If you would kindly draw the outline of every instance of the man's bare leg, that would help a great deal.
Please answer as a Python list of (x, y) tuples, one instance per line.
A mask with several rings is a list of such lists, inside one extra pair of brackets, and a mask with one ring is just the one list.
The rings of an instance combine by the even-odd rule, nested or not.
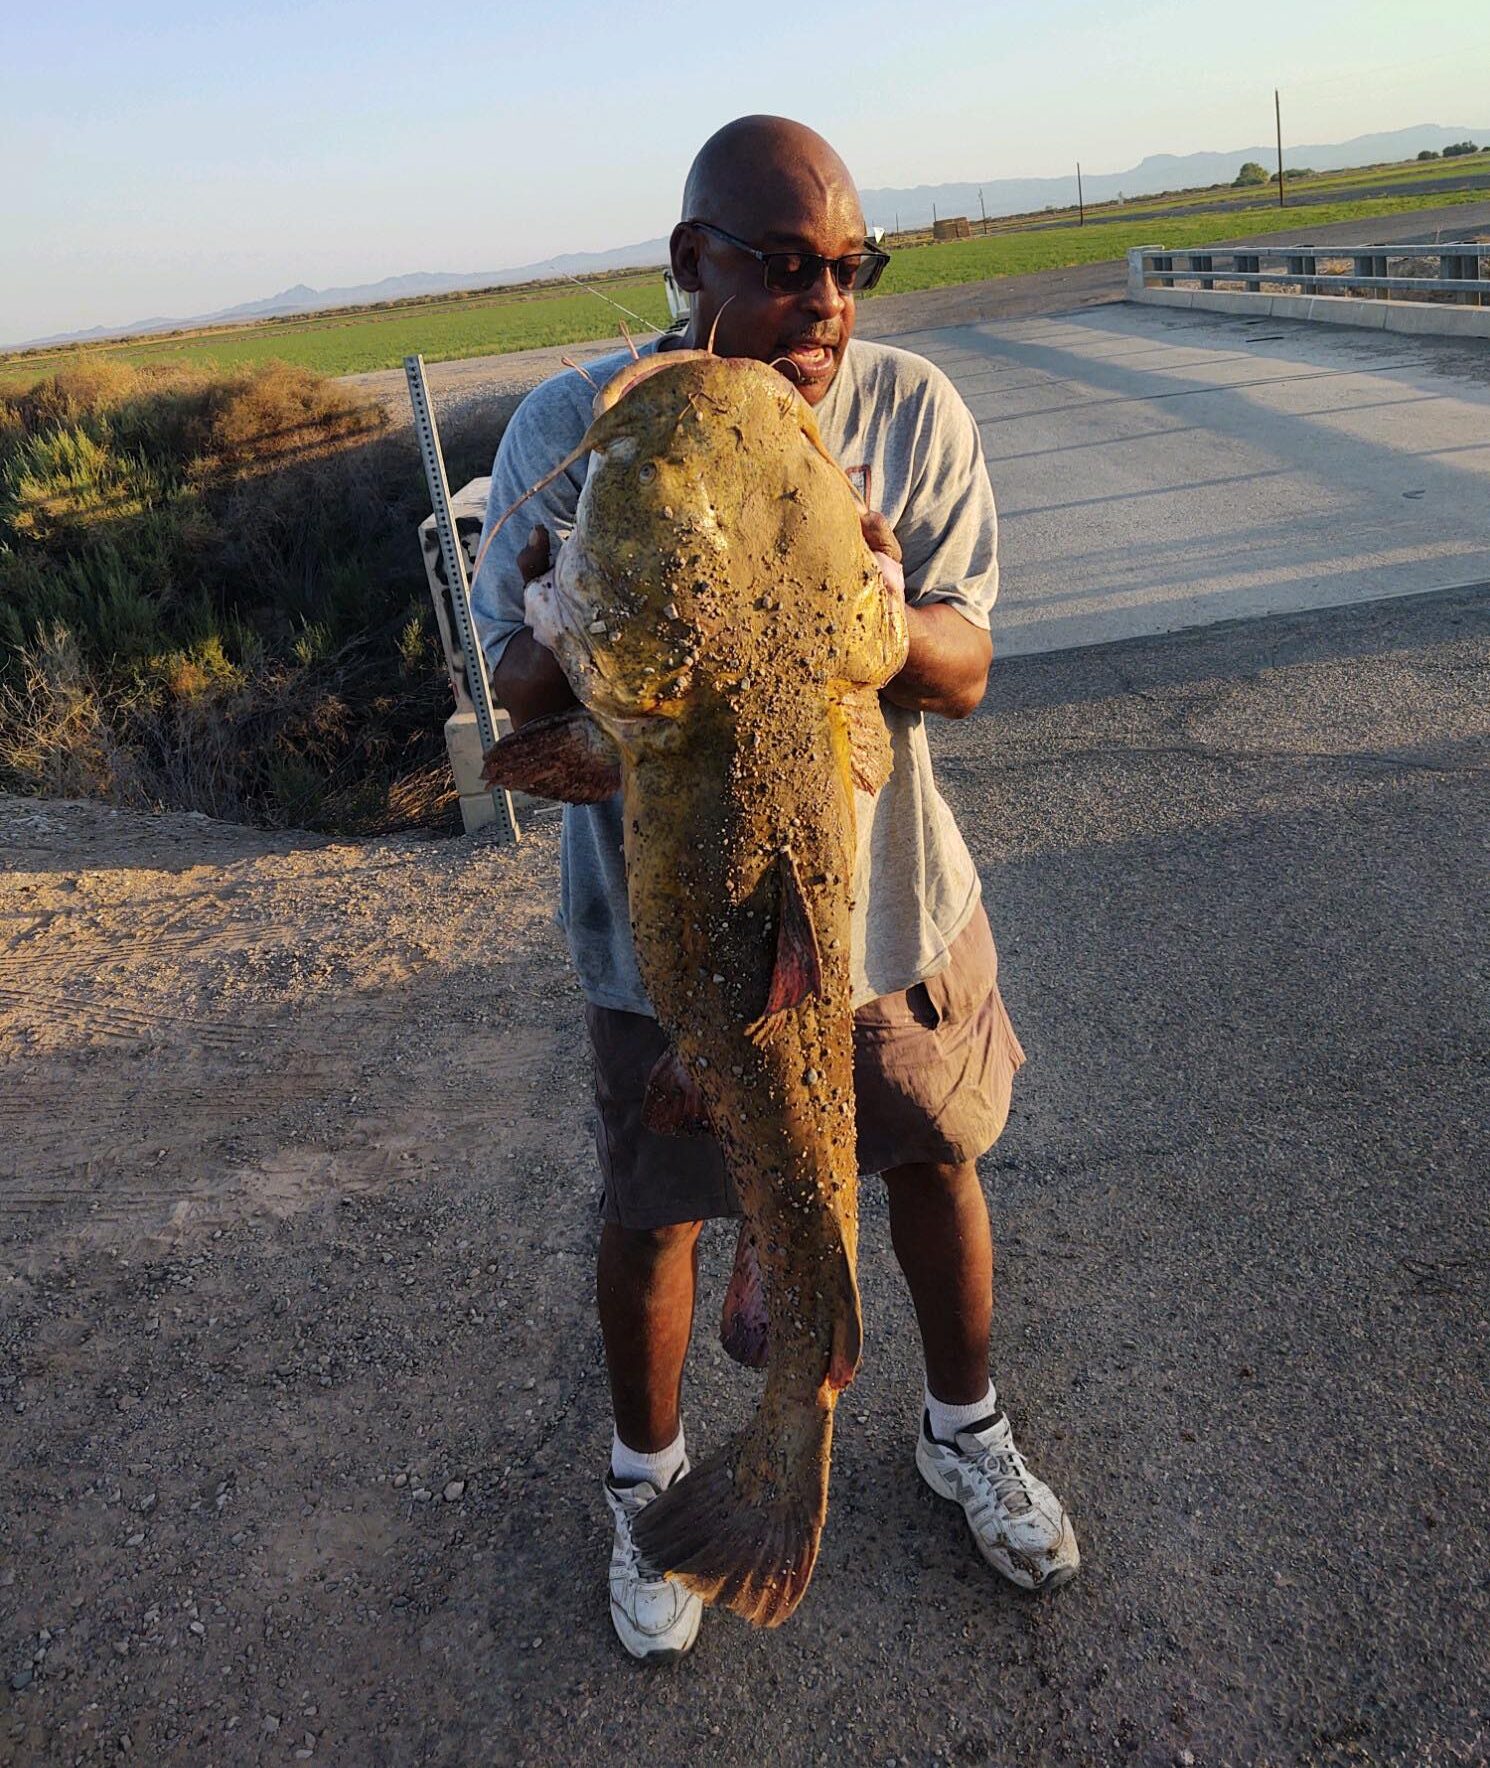
[(952, 1165), (912, 1163), (885, 1172), (893, 1248), (911, 1292), (924, 1349), (928, 1389), (947, 1405), (973, 1405), (987, 1394), (989, 1383), (989, 1351), (993, 1302), (994, 1257), (988, 1210), (973, 1161)]
[(961, 1504), (980, 1554), (1003, 1576), (1025, 1589), (1051, 1588), (1074, 1577), (1080, 1562), (1074, 1530), (1057, 1496), (1028, 1467), (1017, 1448), (1007, 1417), (998, 1409), (988, 1370), (993, 1298), (993, 1252), (988, 1212), (973, 1162), (956, 1165), (913, 1164), (886, 1172), (893, 1245), (912, 1294), (924, 1347), (928, 1394), (927, 1427), (918, 1434), (916, 1461), (923, 1478), (939, 1496)]
[(680, 1427), (680, 1393), (693, 1318), (700, 1223), (686, 1223), (654, 1230), (629, 1230), (608, 1222), (602, 1228), (597, 1269), (597, 1300), (612, 1395), (615, 1428), (623, 1443), (640, 1453), (659, 1453), (676, 1440)]

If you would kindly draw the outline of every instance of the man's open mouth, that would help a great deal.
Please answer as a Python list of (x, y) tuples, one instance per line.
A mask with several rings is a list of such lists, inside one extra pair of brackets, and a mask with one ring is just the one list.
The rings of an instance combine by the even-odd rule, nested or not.
[(790, 363), (789, 377), (793, 371), (799, 382), (820, 379), (832, 372), (835, 360), (834, 348), (823, 342), (798, 342), (787, 346), (777, 359), (778, 363)]

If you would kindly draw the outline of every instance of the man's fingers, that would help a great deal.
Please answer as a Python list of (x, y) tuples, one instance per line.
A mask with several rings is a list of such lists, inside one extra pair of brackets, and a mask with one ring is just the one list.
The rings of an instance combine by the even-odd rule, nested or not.
[(901, 561), (902, 550), (890, 523), (883, 513), (875, 511), (863, 511), (861, 515), (861, 527), (865, 543), (872, 552), (884, 554), (896, 561)]
[(545, 574), (551, 567), (551, 545), (548, 530), (535, 526), (530, 532), (527, 543), (518, 553), (516, 562), (525, 584)]

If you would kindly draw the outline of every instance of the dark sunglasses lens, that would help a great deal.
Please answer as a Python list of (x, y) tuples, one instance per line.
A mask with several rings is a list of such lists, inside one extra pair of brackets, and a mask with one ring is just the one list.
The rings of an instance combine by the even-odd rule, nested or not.
[(880, 254), (849, 255), (835, 261), (793, 253), (767, 254), (765, 261), (765, 283), (768, 291), (784, 294), (800, 294), (812, 290), (817, 284), (826, 265), (831, 262), (836, 283), (841, 292), (856, 292), (874, 288), (888, 259)]
[(810, 290), (821, 276), (824, 261), (820, 258), (808, 257), (795, 253), (766, 254), (764, 265), (766, 288), (772, 292), (787, 294), (799, 294)]

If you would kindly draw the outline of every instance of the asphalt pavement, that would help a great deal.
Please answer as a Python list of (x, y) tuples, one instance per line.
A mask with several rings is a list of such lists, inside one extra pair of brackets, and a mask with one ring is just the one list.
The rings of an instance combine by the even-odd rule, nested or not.
[[(1027, 1454), (1069, 1503), (1085, 1555), (1080, 1579), (1044, 1600), (1004, 1588), (976, 1557), (958, 1514), (921, 1485), (912, 1462), (921, 1375), (912, 1316), (894, 1266), (879, 1186), (863, 1189), (866, 1364), (843, 1403), (824, 1556), (807, 1602), (779, 1634), (709, 1615), (695, 1656), (668, 1674), (629, 1670), (607, 1636), (598, 1496), (604, 1389), (576, 1357), (594, 1339), (575, 1296), (576, 1339), (541, 1457), (512, 1499), (492, 1625), (507, 1640), (530, 1633), (536, 1592), (554, 1591), (541, 1648), (501, 1652), (502, 1711), (475, 1694), (463, 1758), (497, 1745), (521, 1761), (980, 1763), (1477, 1763), (1490, 1758), (1490, 1238), (1486, 1217), (1486, 763), (1490, 756), (1490, 596), (1472, 589), (1001, 662), (981, 714), (935, 732), (937, 774), (976, 855), (1001, 953), (1001, 983), (1028, 1053), (1008, 1131), (983, 1167), (1001, 1257), (993, 1368)], [(684, 1407), (692, 1443), (704, 1448), (745, 1411), (754, 1387), (712, 1340), (731, 1239), (718, 1229), (705, 1247), (704, 1291)]]

